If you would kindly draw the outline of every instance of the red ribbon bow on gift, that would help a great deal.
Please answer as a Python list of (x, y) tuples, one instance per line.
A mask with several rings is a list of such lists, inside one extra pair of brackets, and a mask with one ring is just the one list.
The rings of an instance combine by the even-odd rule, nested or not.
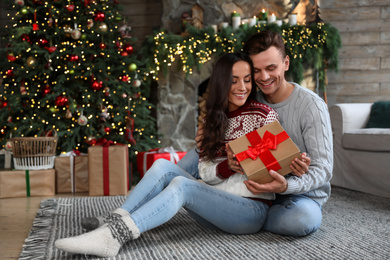
[(104, 147), (107, 147), (111, 145), (114, 145), (114, 142), (112, 140), (108, 140), (104, 138), (100, 138), (99, 140), (98, 138), (96, 145), (100, 145)]
[(265, 132), (262, 139), (257, 131), (253, 131), (245, 135), (252, 146), (248, 146), (248, 150), (241, 152), (236, 155), (237, 160), (240, 162), (249, 158), (255, 160), (258, 156), (264, 164), (268, 170), (273, 170), (278, 171), (281, 167), (276, 159), (273, 155), (270, 150), (275, 150), (278, 144), (288, 139), (289, 138), (288, 134), (284, 131), (276, 135), (274, 135), (268, 131)]

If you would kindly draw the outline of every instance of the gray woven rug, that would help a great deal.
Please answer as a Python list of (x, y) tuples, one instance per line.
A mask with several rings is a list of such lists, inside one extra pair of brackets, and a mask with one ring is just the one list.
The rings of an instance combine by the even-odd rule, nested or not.
[[(251, 235), (232, 235), (217, 231), (205, 229), (196, 223), (183, 208), (172, 220), (157, 228), (142, 234), (140, 238), (125, 245), (116, 257), (110, 259), (215, 259), (353, 259), (390, 259), (390, 199), (334, 187), (331, 198), (325, 205), (323, 209), (324, 215), (323, 223), (320, 229), (313, 234), (302, 238), (287, 237), (264, 232)], [(78, 255), (70, 255), (56, 249), (53, 244), (56, 239), (76, 235), (83, 233), (79, 223), (81, 218), (106, 212), (117, 207), (124, 201), (125, 197), (121, 196), (93, 197), (50, 199), (42, 202), (19, 259), (100, 259), (92, 256)]]

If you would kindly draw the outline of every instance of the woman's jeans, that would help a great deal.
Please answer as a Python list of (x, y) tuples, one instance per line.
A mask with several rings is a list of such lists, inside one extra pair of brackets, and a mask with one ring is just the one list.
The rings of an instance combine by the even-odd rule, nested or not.
[[(229, 233), (238, 234), (248, 234), (258, 232), (262, 227), (266, 219), (269, 207), (264, 203), (250, 199), (231, 194), (215, 188), (199, 181), (197, 166), (198, 163), (197, 154), (194, 150), (194, 154), (190, 154), (182, 163), (190, 163), (189, 170), (197, 169), (190, 174), (177, 165), (167, 160), (161, 159), (154, 162), (153, 166), (149, 169), (124, 202), (122, 208), (130, 212), (131, 217), (141, 233), (154, 228), (170, 220), (183, 206), (195, 220), (204, 226), (210, 228), (219, 229)], [(190, 157), (195, 161), (188, 160)]]
[[(303, 236), (313, 233), (320, 227), (322, 220), (322, 210), (320, 205), (312, 199), (302, 195), (277, 195), (276, 199), (273, 204), (269, 209), (267, 218), (262, 228), (262, 230), (282, 235)], [(196, 175), (198, 170), (198, 155), (195, 150), (191, 150), (179, 161), (178, 165), (191, 174)], [(263, 223), (263, 218), (259, 218), (259, 223)]]

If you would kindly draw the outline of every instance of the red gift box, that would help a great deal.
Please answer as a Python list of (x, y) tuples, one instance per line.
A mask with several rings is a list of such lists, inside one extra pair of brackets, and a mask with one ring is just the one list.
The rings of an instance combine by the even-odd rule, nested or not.
[(186, 152), (180, 151), (176, 151), (171, 147), (166, 147), (168, 148), (152, 149), (147, 152), (139, 152), (137, 155), (137, 169), (139, 173), (141, 178), (143, 177), (146, 172), (153, 164), (157, 159), (166, 159), (176, 164), (179, 160), (185, 156)]

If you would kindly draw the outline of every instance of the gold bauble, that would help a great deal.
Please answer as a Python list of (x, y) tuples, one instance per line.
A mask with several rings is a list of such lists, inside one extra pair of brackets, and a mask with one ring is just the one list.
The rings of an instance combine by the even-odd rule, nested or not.
[(33, 67), (36, 63), (36, 61), (34, 57), (31, 56), (27, 58), (26, 61), (26, 65), (29, 67)]
[(108, 28), (106, 24), (102, 22), (101, 24), (100, 22), (98, 29), (102, 32), (107, 32)]

